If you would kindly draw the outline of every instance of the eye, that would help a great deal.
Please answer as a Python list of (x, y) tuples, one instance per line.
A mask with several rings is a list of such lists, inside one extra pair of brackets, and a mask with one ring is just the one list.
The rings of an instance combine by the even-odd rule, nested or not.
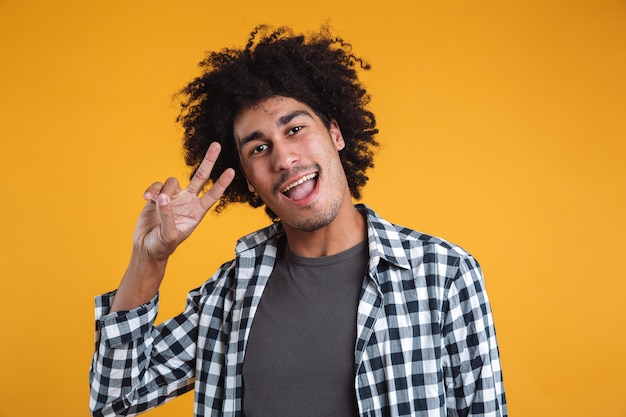
[(288, 131), (288, 135), (293, 135), (297, 133), (303, 129), (303, 126), (295, 126)]
[(252, 154), (256, 154), (260, 153), (264, 151), (268, 148), (268, 145), (266, 144), (260, 144), (260, 145), (253, 147), (250, 152)]

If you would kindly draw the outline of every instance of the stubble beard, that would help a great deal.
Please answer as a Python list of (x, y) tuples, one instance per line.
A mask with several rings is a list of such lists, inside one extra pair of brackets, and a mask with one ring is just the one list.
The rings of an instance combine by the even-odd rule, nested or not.
[[(337, 217), (343, 203), (343, 196), (333, 196), (327, 208), (316, 209), (316, 203), (302, 207), (299, 215), (293, 216), (293, 218), (281, 218), (281, 221), (294, 229), (305, 232), (313, 232), (321, 229), (331, 224)], [(324, 170), (319, 164), (315, 163), (311, 166), (318, 171), (318, 180), (326, 173), (330, 173), (330, 178), (337, 178), (335, 185), (338, 189), (348, 185), (336, 177), (340, 175), (332, 170), (328, 171)], [(296, 171), (305, 171), (312, 167), (299, 167)]]
[(312, 212), (310, 217), (302, 218), (297, 218), (290, 221), (289, 219), (283, 221), (291, 227), (300, 231), (309, 232), (314, 232), (327, 226), (333, 222), (338, 214), (341, 206), (341, 202), (337, 200), (333, 200), (327, 210), (322, 212), (316, 212), (312, 206), (307, 206), (304, 208)]

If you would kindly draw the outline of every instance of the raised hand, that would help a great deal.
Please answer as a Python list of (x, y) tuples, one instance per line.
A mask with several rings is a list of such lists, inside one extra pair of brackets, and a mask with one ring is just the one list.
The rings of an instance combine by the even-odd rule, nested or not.
[(175, 178), (170, 178), (164, 183), (154, 183), (145, 191), (144, 198), (148, 201), (139, 218), (134, 237), (134, 248), (153, 261), (160, 261), (166, 259), (173, 253), (177, 246), (192, 233), (204, 217), (207, 212), (221, 196), (234, 177), (234, 170), (230, 169), (225, 170), (219, 178), (207, 192), (199, 196), (207, 181), (221, 149), (218, 143), (214, 142), (210, 146), (202, 162), (186, 188), (182, 189)]
[(201, 192), (208, 180), (221, 149), (219, 143), (212, 143), (199, 167), (186, 188), (182, 189), (176, 179), (170, 178), (164, 184), (155, 183), (146, 190), (144, 197), (147, 201), (137, 223), (133, 240), (133, 251), (129, 265), (115, 295), (110, 311), (128, 310), (147, 302), (156, 294), (163, 278), (168, 258), (175, 250), (195, 229), (209, 210), (221, 196), (233, 179), (235, 174), (232, 168), (225, 170), (209, 190), (200, 196)]

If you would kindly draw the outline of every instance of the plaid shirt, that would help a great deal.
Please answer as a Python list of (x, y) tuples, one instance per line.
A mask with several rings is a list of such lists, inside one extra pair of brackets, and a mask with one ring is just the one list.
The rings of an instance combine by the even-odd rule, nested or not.
[[(355, 355), (355, 386), (359, 412), (361, 417), (404, 416), (508, 416), (494, 325), (479, 265), (470, 255), (460, 248), (437, 238), (391, 224), (363, 205), (358, 208), (368, 216), (369, 267), (358, 304)], [(223, 265), (202, 287), (190, 292), (184, 313), (157, 326), (153, 325), (157, 312), (158, 298), (131, 311), (108, 314), (113, 293), (96, 298), (96, 348), (90, 371), (91, 394), (90, 405), (94, 416), (130, 415), (145, 411), (195, 387), (195, 416), (242, 417), (242, 369), (247, 340), (259, 302), (274, 265), (278, 239), (283, 232), (279, 223), (239, 239), (236, 248), (236, 259)]]

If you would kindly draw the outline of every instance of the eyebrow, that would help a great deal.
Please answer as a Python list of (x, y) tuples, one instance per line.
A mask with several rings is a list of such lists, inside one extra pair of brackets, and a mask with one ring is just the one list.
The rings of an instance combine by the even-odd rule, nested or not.
[[(313, 119), (311, 113), (305, 110), (297, 110), (290, 113), (279, 118), (276, 123), (276, 126), (280, 128), (280, 127), (284, 126), (290, 122), (295, 118), (299, 116), (306, 116)], [(255, 131), (250, 134), (242, 138), (239, 142), (239, 149), (241, 150), (247, 143), (258, 139), (264, 135), (259, 131)]]

